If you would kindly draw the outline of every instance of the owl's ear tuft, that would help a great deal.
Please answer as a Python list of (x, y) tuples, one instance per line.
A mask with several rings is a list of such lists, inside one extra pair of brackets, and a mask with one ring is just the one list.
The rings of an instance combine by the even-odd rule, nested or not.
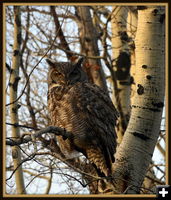
[(55, 67), (55, 62), (48, 58), (47, 57), (46, 61), (49, 65), (51, 67)]
[(80, 57), (82, 58), (79, 58), (75, 64), (75, 67), (81, 67), (82, 64), (84, 60), (84, 57)]

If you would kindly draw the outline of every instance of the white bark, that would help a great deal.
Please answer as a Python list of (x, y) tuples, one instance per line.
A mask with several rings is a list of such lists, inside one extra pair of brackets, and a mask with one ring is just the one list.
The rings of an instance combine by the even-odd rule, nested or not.
[[(21, 30), (20, 7), (18, 6), (14, 6), (14, 43), (13, 48), (12, 67), (10, 83), (10, 102), (12, 102), (16, 100), (17, 98), (17, 90), (19, 78), (20, 55), (21, 35)], [(22, 166), (21, 166), (16, 170), (15, 174), (16, 188), (18, 194), (24, 194), (26, 193), (24, 183), (22, 168)], [(20, 164), (21, 162), (21, 153), (19, 148), (17, 147), (19, 146), (16, 146), (12, 147), (12, 155), (14, 167), (15, 170)], [(17, 102), (10, 104), (10, 111), (11, 123), (14, 124), (18, 124), (18, 104)], [(11, 127), (12, 133), (12, 138), (16, 138), (20, 137), (19, 128), (14, 126)]]
[[(121, 144), (116, 155), (116, 162), (114, 166), (114, 175), (116, 175), (118, 171), (122, 172), (122, 177), (120, 177), (121, 187), (116, 188), (122, 193), (128, 186), (127, 193), (138, 193), (151, 160), (153, 153), (159, 134), (164, 102), (165, 81), (164, 76), (165, 67), (164, 56), (164, 23), (163, 19), (164, 7), (149, 7), (143, 10), (138, 10), (138, 24), (135, 44), (136, 46), (136, 76), (137, 80), (136, 89), (136, 94), (133, 99), (131, 117), (128, 126)], [(122, 178), (127, 179), (123, 185), (121, 180)]]
[(117, 132), (118, 138), (118, 142), (120, 143), (121, 141), (127, 125), (128, 119), (130, 115), (130, 63), (130, 56), (128, 43), (129, 39), (127, 33), (127, 24), (128, 8), (124, 6), (117, 6), (113, 8), (112, 14), (112, 18), (111, 22), (112, 26), (112, 57), (114, 61), (113, 64), (113, 69), (115, 72), (116, 82), (116, 86), (118, 90), (117, 95), (113, 90), (113, 102), (116, 107), (120, 113), (120, 118)]
[(135, 41), (136, 33), (137, 29), (138, 17), (137, 7), (131, 7), (133, 6), (129, 7), (128, 17), (127, 30), (128, 36), (129, 36), (131, 40), (129, 44), (130, 51), (131, 57), (131, 62), (130, 75), (132, 80), (130, 81), (132, 82), (131, 87), (131, 97), (133, 97), (135, 95), (136, 91), (135, 92), (136, 88), (135, 85), (136, 81), (136, 77), (135, 72), (136, 68), (135, 63)]

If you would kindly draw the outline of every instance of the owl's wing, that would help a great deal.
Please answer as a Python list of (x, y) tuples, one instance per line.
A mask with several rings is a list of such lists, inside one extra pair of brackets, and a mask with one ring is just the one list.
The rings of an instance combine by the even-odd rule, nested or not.
[(89, 83), (80, 83), (75, 89), (75, 97), (77, 98), (76, 105), (78, 109), (78, 111), (83, 112), (84, 112), (84, 117), (87, 122), (90, 131), (86, 133), (91, 135), (88, 136), (93, 140), (95, 141), (91, 141), (100, 148), (113, 163), (114, 159), (113, 153), (114, 154), (116, 150), (116, 140), (117, 136), (115, 130), (116, 121), (118, 117), (118, 113), (113, 104), (110, 98), (106, 92), (104, 90), (97, 86)]

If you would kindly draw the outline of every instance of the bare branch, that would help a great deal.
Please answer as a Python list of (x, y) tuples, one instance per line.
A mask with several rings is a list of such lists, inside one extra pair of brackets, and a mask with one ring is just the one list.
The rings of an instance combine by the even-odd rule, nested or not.
[[(21, 93), (18, 97), (18, 98), (11, 102), (7, 104), (5, 105), (8, 106), (12, 104), (13, 104), (19, 100), (24, 93), (25, 90), (29, 82), (30, 77), (33, 72), (39, 64), (48, 53), (50, 51), (54, 44), (58, 36), (58, 34), (59, 28), (54, 39), (52, 42), (52, 43), (48, 49), (45, 53), (40, 59), (37, 63), (33, 68), (28, 76), (28, 78), (24, 87)], [(61, 25), (61, 27), (64, 22), (64, 20), (63, 20)], [(68, 10), (67, 8), (66, 12), (67, 14), (67, 10)]]
[(59, 127), (51, 126), (48, 127), (38, 131), (33, 134), (24, 134), (19, 138), (14, 139), (8, 138), (6, 142), (6, 145), (12, 146), (16, 146), (17, 144), (17, 146), (22, 144), (27, 143), (33, 140), (32, 136), (35, 136), (33, 137), (38, 138), (42, 136), (43, 134), (48, 133), (52, 133), (56, 135), (62, 135), (64, 139), (70, 138), (72, 137), (72, 133), (68, 132), (64, 129)]
[(56, 13), (55, 8), (54, 6), (50, 6), (50, 10), (52, 15), (53, 16), (56, 29), (56, 30), (58, 34), (58, 36), (60, 40), (60, 44), (64, 50), (65, 49), (69, 51), (70, 52), (66, 52), (66, 54), (69, 60), (73, 55), (74, 54), (70, 53), (71, 51), (69, 46), (66, 40), (62, 30), (61, 26), (59, 22), (58, 17)]
[(40, 130), (40, 129), (32, 127), (25, 125), (21, 125), (17, 123), (13, 124), (8, 122), (6, 122), (6, 124), (12, 126), (17, 127), (30, 129), (35, 130)]

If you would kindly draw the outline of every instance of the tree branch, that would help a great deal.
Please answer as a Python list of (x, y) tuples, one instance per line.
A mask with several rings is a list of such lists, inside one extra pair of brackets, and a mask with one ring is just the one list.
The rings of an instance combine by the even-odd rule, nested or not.
[[(58, 29), (54, 39), (52, 42), (52, 44), (50, 46), (41, 58), (37, 63), (32, 69), (28, 76), (28, 78), (24, 87), (20, 95), (13, 101), (5, 105), (8, 106), (10, 105), (13, 104), (19, 100), (24, 93), (25, 90), (29, 82), (30, 76), (31, 76), (33, 72), (39, 64), (48, 53), (52, 48), (58, 36), (58, 33), (59, 29)], [(61, 26), (63, 25), (64, 21), (63, 19)], [(68, 8), (66, 11), (66, 15), (68, 10)]]
[(42, 129), (32, 134), (24, 134), (19, 138), (14, 139), (10, 138), (7, 138), (6, 145), (13, 146), (19, 145), (30, 142), (31, 141), (33, 141), (33, 137), (36, 138), (38, 138), (42, 136), (43, 134), (48, 133), (52, 133), (56, 135), (62, 135), (64, 139), (71, 138), (73, 134), (71, 132), (67, 132), (65, 129), (58, 127), (53, 126), (49, 126), (49, 127)]
[(68, 59), (70, 59), (73, 55), (71, 52), (70, 48), (66, 40), (64, 35), (60, 24), (58, 19), (58, 15), (56, 13), (55, 6), (50, 6), (50, 12), (52, 15), (53, 16), (56, 29), (56, 30), (58, 34), (58, 36), (60, 40), (60, 44), (64, 50), (65, 49), (69, 51), (70, 52), (65, 52), (67, 56)]
[(6, 124), (12, 126), (17, 127), (30, 129), (35, 130), (40, 130), (40, 129), (29, 126), (25, 125), (21, 125), (17, 123), (13, 124), (13, 123), (6, 122)]

